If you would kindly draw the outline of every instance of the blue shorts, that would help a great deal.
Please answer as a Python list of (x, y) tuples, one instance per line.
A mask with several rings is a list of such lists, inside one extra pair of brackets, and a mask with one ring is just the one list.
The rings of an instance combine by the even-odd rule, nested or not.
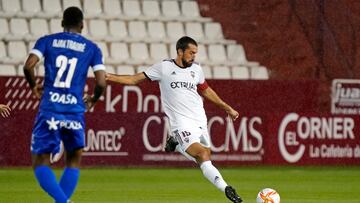
[(32, 154), (37, 154), (58, 153), (60, 146), (60, 141), (62, 140), (66, 151), (73, 151), (84, 147), (85, 143), (84, 139), (85, 137), (85, 128), (84, 113), (65, 114), (48, 112), (38, 112), (35, 121), (34, 127), (32, 132), (31, 149)]

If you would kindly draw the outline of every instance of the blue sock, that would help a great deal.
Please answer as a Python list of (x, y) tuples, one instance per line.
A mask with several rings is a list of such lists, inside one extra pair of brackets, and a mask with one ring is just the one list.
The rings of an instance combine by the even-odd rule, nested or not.
[(66, 203), (68, 198), (67, 198), (65, 194), (57, 182), (55, 174), (53, 172), (49, 166), (40, 166), (36, 167), (34, 171), (35, 175), (36, 178), (43, 190), (47, 192), (57, 203)]
[(64, 192), (67, 197), (70, 198), (73, 193), (74, 192), (77, 185), (80, 173), (80, 170), (77, 168), (72, 168), (66, 167), (68, 168), (65, 168), (60, 180), (60, 186)]

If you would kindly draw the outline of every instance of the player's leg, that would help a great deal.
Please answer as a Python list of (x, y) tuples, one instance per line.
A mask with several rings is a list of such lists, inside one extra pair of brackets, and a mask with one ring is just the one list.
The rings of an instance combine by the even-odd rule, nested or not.
[(83, 114), (74, 114), (72, 115), (66, 115), (65, 119), (73, 123), (74, 128), (67, 129), (66, 134), (62, 134), (62, 140), (64, 145), (65, 151), (65, 164), (66, 166), (61, 176), (59, 184), (69, 199), (72, 196), (75, 190), (79, 180), (80, 172), (80, 165), (83, 148), (85, 146), (84, 137), (85, 132), (84, 131), (85, 127), (84, 116)]
[(46, 116), (50, 116), (47, 113), (47, 115), (39, 113), (36, 118), (34, 128), (32, 134), (32, 143), (31, 147), (32, 157), (32, 165), (36, 179), (43, 190), (49, 194), (57, 203), (67, 203), (67, 198), (57, 181), (55, 175), (50, 167), (50, 153), (58, 146), (60, 142), (54, 129), (49, 130), (49, 125), (46, 123), (52, 119)]
[(79, 179), (80, 173), (80, 164), (82, 152), (82, 149), (77, 149), (77, 150), (66, 152), (65, 159), (66, 166), (61, 177), (59, 182), (60, 186), (63, 190), (67, 197), (70, 198), (74, 192), (76, 188)]

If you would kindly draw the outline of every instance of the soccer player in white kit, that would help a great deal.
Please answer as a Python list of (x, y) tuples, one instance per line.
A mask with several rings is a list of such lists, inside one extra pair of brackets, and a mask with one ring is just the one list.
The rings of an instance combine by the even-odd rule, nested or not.
[(125, 75), (107, 74), (106, 79), (110, 81), (116, 82), (127, 85), (135, 85), (147, 79), (159, 82), (160, 85), (161, 99), (164, 110), (169, 119), (171, 131), (173, 137), (169, 140), (175, 143), (174, 138), (177, 142), (176, 150), (183, 154), (188, 158), (198, 163), (205, 177), (220, 190), (233, 202), (242, 202), (241, 198), (237, 194), (235, 190), (225, 182), (217, 168), (213, 166), (210, 157), (210, 140), (207, 129), (207, 119), (203, 105), (202, 99), (198, 92), (222, 109), (234, 120), (239, 116), (239, 113), (221, 99), (211, 87), (207, 84), (201, 67), (198, 63), (194, 62), (197, 51), (197, 42), (190, 37), (184, 36), (178, 40), (176, 45), (177, 55), (176, 59), (165, 60), (150, 67), (144, 72), (133, 75)]

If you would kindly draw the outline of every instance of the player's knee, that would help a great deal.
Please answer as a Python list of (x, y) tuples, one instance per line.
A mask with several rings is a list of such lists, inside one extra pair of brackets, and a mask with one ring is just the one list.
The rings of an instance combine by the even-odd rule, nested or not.
[(210, 160), (210, 152), (209, 154), (207, 150), (203, 150), (196, 154), (196, 157), (195, 157), (198, 163), (202, 163), (202, 162)]

